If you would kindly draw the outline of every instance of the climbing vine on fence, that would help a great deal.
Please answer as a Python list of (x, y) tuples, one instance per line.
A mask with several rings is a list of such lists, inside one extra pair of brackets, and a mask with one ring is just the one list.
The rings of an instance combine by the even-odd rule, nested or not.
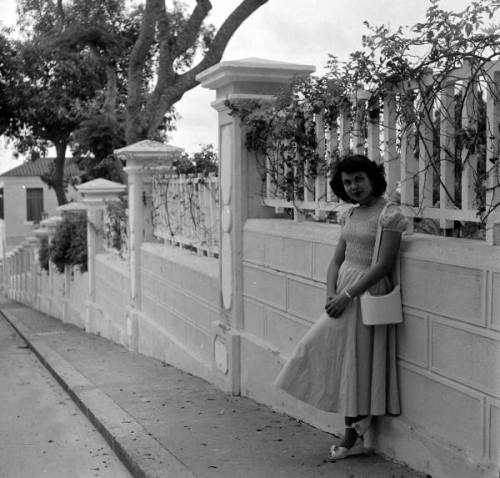
[(104, 225), (102, 232), (107, 249), (116, 250), (121, 258), (125, 258), (128, 254), (128, 219), (127, 196), (120, 196), (118, 200), (106, 202), (103, 221)]
[[(232, 114), (240, 118), (245, 128), (245, 140), (247, 149), (255, 154), (263, 178), (268, 177), (279, 192), (289, 201), (302, 200), (304, 192), (317, 176), (326, 174), (329, 165), (319, 151), (325, 146), (318, 143), (317, 132), (317, 119), (320, 114), (325, 125), (334, 122), (342, 111), (349, 109), (348, 85), (342, 76), (336, 59), (332, 58), (329, 63), (330, 71), (326, 76), (297, 79), (281, 91), (274, 103), (262, 103), (255, 101), (227, 102)], [(338, 156), (338, 150), (329, 152), (334, 159)]]
[(166, 175), (156, 175), (153, 180), (153, 225), (154, 233), (157, 238), (169, 241), (211, 255), (216, 255), (218, 250), (219, 220), (219, 197), (218, 178), (213, 175), (186, 175), (168, 174)]
[[(396, 151), (400, 156), (404, 138), (406, 148), (411, 150), (408, 160), (418, 162), (414, 170), (408, 170), (406, 179), (414, 190), (412, 202), (404, 205), (415, 208), (425, 206), (438, 208), (443, 201), (449, 209), (476, 208), (480, 229), (499, 204), (497, 191), (500, 187), (498, 176), (487, 174), (498, 162), (499, 146), (487, 143), (498, 130), (498, 124), (487, 122), (487, 106), (500, 102), (500, 73), (492, 73), (500, 60), (500, 25), (491, 21), (500, 8), (498, 0), (480, 0), (470, 3), (461, 13), (440, 9), (438, 0), (431, 0), (425, 21), (393, 31), (385, 26), (375, 27), (365, 22), (368, 32), (362, 39), (362, 49), (351, 54), (345, 63), (331, 55), (325, 75), (295, 81), (279, 95), (275, 103), (244, 102), (228, 103), (232, 114), (240, 118), (244, 127), (247, 149), (255, 154), (265, 182), (273, 184), (278, 196), (288, 201), (301, 201), (310, 184), (334, 165), (340, 154), (348, 153), (350, 147), (357, 152), (368, 153), (368, 143), (356, 144), (355, 136), (348, 148), (338, 140), (325, 153), (324, 136), (317, 134), (318, 128), (336, 135), (340, 130), (339, 120), (346, 121), (359, 138), (366, 139), (371, 126), (384, 127), (386, 109), (393, 109), (395, 115), (394, 126)], [(455, 220), (453, 227), (454, 233), (462, 235), (463, 224)], [(425, 165), (418, 160), (427, 157)]]

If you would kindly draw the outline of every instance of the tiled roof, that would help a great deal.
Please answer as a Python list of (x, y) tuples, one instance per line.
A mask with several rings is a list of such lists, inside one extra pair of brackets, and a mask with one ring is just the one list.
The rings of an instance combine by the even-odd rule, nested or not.
[[(13, 177), (40, 176), (49, 171), (49, 167), (54, 158), (41, 158), (35, 161), (27, 161), (1, 174), (0, 177)], [(75, 162), (67, 158), (65, 166), (65, 176), (75, 176), (81, 174)]]

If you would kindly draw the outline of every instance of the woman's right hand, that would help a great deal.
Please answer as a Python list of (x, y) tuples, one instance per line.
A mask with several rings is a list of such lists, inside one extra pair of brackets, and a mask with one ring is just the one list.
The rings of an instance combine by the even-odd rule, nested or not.
[(325, 306), (325, 310), (329, 317), (335, 319), (339, 318), (345, 309), (348, 305), (350, 301), (349, 297), (342, 293), (327, 297), (327, 302)]

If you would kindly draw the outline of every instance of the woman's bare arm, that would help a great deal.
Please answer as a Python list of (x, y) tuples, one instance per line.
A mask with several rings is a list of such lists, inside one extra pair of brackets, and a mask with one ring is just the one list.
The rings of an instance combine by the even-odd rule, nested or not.
[(338, 276), (338, 272), (342, 263), (345, 258), (345, 252), (346, 244), (344, 239), (340, 237), (335, 250), (334, 255), (329, 265), (327, 275), (327, 285), (326, 289), (327, 295), (327, 303), (329, 298), (332, 298), (336, 293), (336, 285)]

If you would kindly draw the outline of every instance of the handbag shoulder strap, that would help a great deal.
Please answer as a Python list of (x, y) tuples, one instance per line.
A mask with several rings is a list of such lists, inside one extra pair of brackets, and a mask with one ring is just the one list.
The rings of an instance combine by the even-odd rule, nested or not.
[[(371, 265), (374, 266), (378, 259), (380, 248), (381, 241), (382, 237), (382, 228), (380, 220), (390, 203), (387, 203), (382, 210), (378, 218), (377, 223), (377, 230)], [(400, 283), (400, 255), (398, 251), (391, 275), (393, 281), (395, 285)]]

